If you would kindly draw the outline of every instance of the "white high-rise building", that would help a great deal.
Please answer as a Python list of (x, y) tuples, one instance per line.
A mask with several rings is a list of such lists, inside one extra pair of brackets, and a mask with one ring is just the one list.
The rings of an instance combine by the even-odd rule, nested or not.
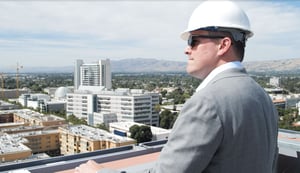
[(86, 120), (88, 120), (91, 115), (92, 117), (94, 112), (97, 112), (95, 104), (96, 104), (96, 95), (88, 93), (68, 93), (67, 96), (67, 115), (74, 115), (79, 118), (81, 119), (82, 118)]
[(91, 90), (98, 91), (104, 89), (102, 88), (111, 89), (112, 85), (111, 80), (111, 70), (110, 61), (111, 60), (108, 59), (104, 60), (100, 60), (96, 63), (84, 63), (83, 60), (76, 60), (75, 64), (74, 79), (74, 89), (77, 90)]
[(280, 85), (280, 78), (278, 77), (271, 77), (269, 81), (269, 84), (275, 87), (279, 87)]
[(97, 108), (98, 112), (109, 113), (116, 113), (118, 122), (123, 121), (137, 122), (149, 125), (158, 126), (159, 124), (159, 115), (155, 108), (159, 103), (159, 94), (157, 93), (145, 92), (144, 90), (136, 89), (117, 89), (113, 92), (102, 92), (101, 94), (97, 94)]
[(138, 89), (121, 89), (111, 90), (112, 85), (111, 80), (111, 68), (109, 59), (106, 60), (99, 60), (98, 63), (85, 63), (81, 60), (76, 60), (74, 76), (74, 93), (67, 93), (67, 115), (75, 115), (76, 117), (85, 119), (89, 125), (106, 124), (113, 122), (125, 121), (136, 122), (154, 126), (159, 126), (159, 113), (155, 108), (159, 103), (159, 93), (153, 93)]
[(72, 114), (79, 118), (83, 118), (86, 119), (89, 125), (95, 125), (103, 123), (107, 124), (111, 122), (128, 121), (141, 123), (154, 126), (159, 126), (159, 113), (155, 110), (155, 106), (159, 104), (159, 94), (157, 93), (146, 92), (142, 90), (118, 89), (114, 91), (103, 91), (96, 93), (79, 93), (67, 94), (67, 114), (70, 115)]

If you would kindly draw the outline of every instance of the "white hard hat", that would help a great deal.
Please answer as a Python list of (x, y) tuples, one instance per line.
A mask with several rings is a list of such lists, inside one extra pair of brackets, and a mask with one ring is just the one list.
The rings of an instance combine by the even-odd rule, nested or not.
[(238, 6), (234, 3), (230, 1), (205, 1), (197, 7), (194, 11), (191, 16), (188, 24), (188, 28), (181, 34), (181, 38), (185, 40), (189, 39), (190, 32), (196, 30), (201, 29), (214, 28), (218, 31), (218, 28), (224, 28), (227, 30), (234, 29), (232, 30), (240, 31), (244, 33), (246, 39), (254, 35), (252, 31), (251, 32), (249, 20), (245, 12)]

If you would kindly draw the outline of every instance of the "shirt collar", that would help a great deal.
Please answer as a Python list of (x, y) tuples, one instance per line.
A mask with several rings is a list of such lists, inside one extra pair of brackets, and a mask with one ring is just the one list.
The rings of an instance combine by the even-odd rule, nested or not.
[(197, 92), (204, 88), (216, 75), (226, 70), (231, 69), (242, 69), (244, 68), (241, 63), (240, 61), (232, 61), (234, 62), (229, 62), (220, 66), (216, 68), (212, 71), (209, 74), (201, 83), (196, 90), (196, 92)]

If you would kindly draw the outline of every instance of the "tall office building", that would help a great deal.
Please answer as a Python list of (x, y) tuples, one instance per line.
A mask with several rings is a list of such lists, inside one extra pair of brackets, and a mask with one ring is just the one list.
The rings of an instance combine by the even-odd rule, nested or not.
[(74, 84), (75, 90), (100, 90), (104, 88), (109, 89), (111, 89), (112, 85), (111, 80), (111, 72), (110, 61), (111, 60), (108, 59), (104, 60), (100, 60), (96, 63), (84, 63), (83, 60), (76, 60), (75, 64), (74, 79)]

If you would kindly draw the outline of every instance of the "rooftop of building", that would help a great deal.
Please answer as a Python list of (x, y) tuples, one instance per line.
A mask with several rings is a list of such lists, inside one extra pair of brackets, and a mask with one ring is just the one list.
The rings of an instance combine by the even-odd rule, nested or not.
[[(128, 131), (131, 126), (136, 125), (140, 125), (138, 126), (145, 125), (140, 123), (135, 122), (131, 122), (127, 121), (128, 122), (114, 122), (109, 124), (110, 127), (117, 128), (121, 130), (123, 130)], [(166, 133), (170, 133), (171, 130), (168, 130), (166, 129), (153, 126), (150, 126), (152, 133), (159, 134)]]
[(0, 155), (4, 154), (13, 153), (28, 151), (31, 151), (31, 149), (21, 143), (27, 142), (28, 141), (24, 138), (20, 136), (14, 136), (3, 133), (0, 136)]
[(13, 105), (15, 105), (8, 102), (6, 102), (2, 100), (0, 100), (0, 106), (4, 106)]
[(14, 110), (6, 110), (0, 111), (0, 115), (1, 114), (13, 113), (25, 119), (35, 119), (41, 121), (59, 121), (64, 120), (63, 118), (53, 115), (47, 115), (43, 114), (27, 109), (18, 109)]
[(104, 130), (91, 127), (84, 125), (68, 125), (70, 126), (60, 127), (61, 129), (65, 129), (68, 133), (86, 138), (93, 141), (102, 140), (107, 140), (115, 142), (123, 142), (134, 141), (134, 139), (126, 137), (122, 137), (117, 135), (112, 134)]
[[(26, 131), (13, 134), (9, 134), (0, 132), (0, 154), (7, 154), (17, 152), (21, 152), (29, 150), (31, 149), (22, 144), (27, 143), (28, 143), (28, 140), (25, 138), (31, 136), (35, 136), (49, 134), (58, 134), (58, 130), (53, 129), (49, 129), (47, 130), (38, 130)], [(30, 128), (29, 125), (28, 127), (24, 127), (26, 128)]]
[(300, 152), (300, 132), (290, 130), (280, 129), (278, 133), (278, 140), (279, 152), (286, 155), (294, 157), (296, 157), (298, 156), (298, 152)]
[[(75, 94), (94, 94), (101, 95), (106, 96), (104, 95), (111, 96), (141, 96), (151, 94), (155, 93), (154, 92), (150, 92), (142, 89), (136, 89), (122, 88), (118, 88), (114, 90), (107, 90), (104, 88), (103, 87), (100, 91), (98, 88), (100, 87), (86, 86), (85, 86), (80, 88), (78, 89), (80, 90), (76, 90)], [(93, 91), (97, 90), (96, 91), (96, 92)]]
[(58, 134), (58, 130), (56, 129), (50, 129), (46, 130), (36, 130), (32, 131), (20, 132), (16, 134), (11, 134), (9, 135), (13, 138), (17, 138), (15, 139), (20, 138), (32, 136), (35, 136), (49, 134)]
[(38, 126), (40, 127), (34, 126), (28, 126), (28, 123), (20, 122), (16, 122), (12, 123), (0, 123), (0, 132), (4, 132), (5, 133), (18, 131), (34, 129), (41, 128), (43, 127)]

